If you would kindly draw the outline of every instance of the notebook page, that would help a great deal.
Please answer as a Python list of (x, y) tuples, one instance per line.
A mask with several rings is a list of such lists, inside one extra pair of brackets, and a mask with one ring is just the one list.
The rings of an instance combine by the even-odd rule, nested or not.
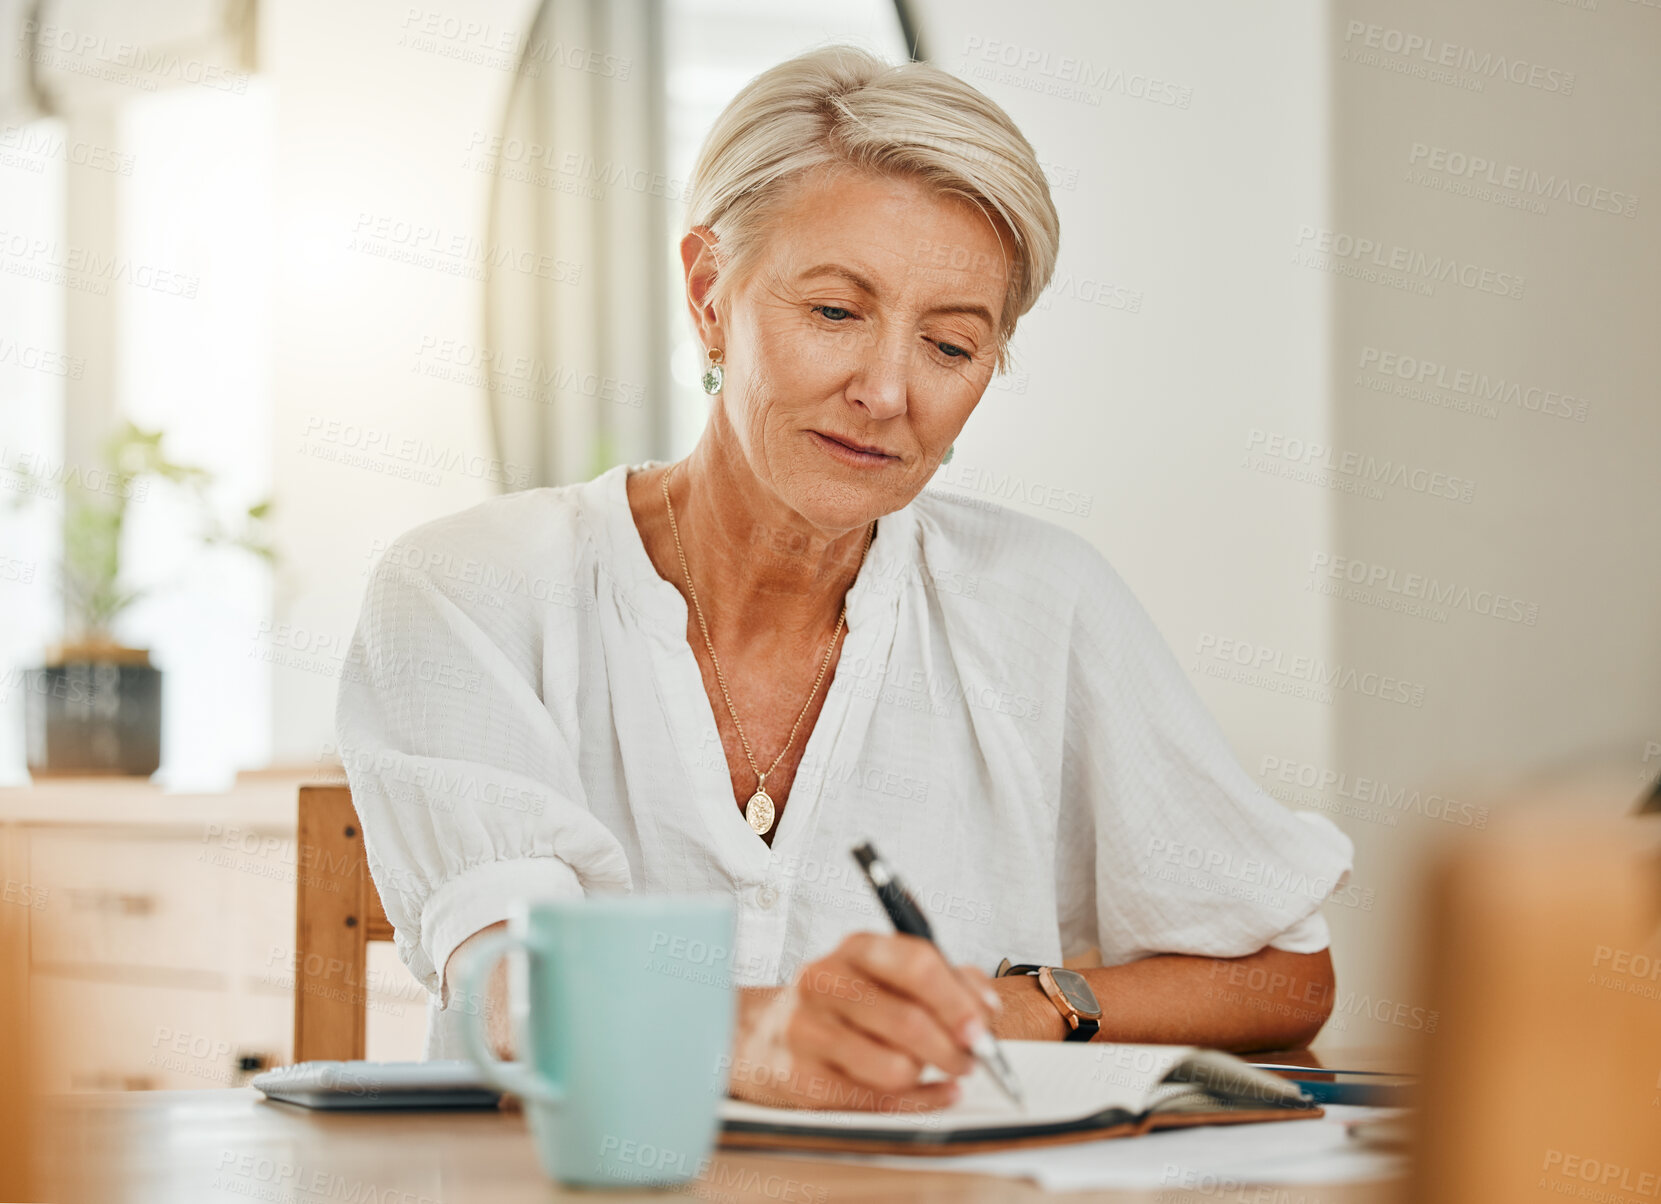
[(980, 1066), (960, 1080), (964, 1091), (956, 1105), (931, 1111), (852, 1111), (773, 1108), (737, 1100), (722, 1101), (722, 1120), (814, 1129), (915, 1130), (953, 1131), (1013, 1125), (1073, 1122), (1117, 1107), (1136, 1114), (1143, 1111), (1151, 1088), (1194, 1047), (1188, 1046), (1030, 1041), (1004, 1041), (1000, 1044), (1025, 1096), (1026, 1109), (1017, 1109)]

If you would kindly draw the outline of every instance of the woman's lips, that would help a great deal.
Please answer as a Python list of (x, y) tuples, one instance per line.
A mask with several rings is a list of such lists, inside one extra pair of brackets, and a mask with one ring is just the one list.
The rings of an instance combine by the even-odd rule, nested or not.
[(811, 433), (819, 444), (830, 454), (846, 463), (862, 466), (870, 466), (885, 465), (899, 458), (885, 453), (863, 451), (842, 442), (836, 438), (814, 431)]

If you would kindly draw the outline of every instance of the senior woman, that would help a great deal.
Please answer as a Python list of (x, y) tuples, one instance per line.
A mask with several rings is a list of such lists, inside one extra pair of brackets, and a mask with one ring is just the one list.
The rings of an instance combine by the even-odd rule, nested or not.
[[(1034, 151), (1003, 111), (971, 86), (929, 65), (890, 66), (854, 48), (827, 47), (776, 66), (745, 86), (716, 122), (694, 168), (681, 253), (689, 315), (707, 355), (708, 427), (685, 460), (616, 466), (588, 483), (513, 493), (409, 530), (372, 569), (352, 658), (369, 669), (340, 683), (338, 740), (400, 956), (433, 993), (428, 1056), (453, 1056), (449, 984), (469, 942), (527, 898), (625, 890), (726, 892), (737, 904), (735, 979), (742, 985), (730, 1088), (738, 1096), (811, 1105), (830, 1093), (859, 1107), (931, 1107), (951, 1101), (981, 1025), (1004, 1037), (1202, 1043), (1241, 1051), (1297, 1044), (1317, 1033), (1331, 1008), (1332, 973), (1320, 903), (1349, 876), (1352, 844), (1323, 816), (1288, 813), (1252, 784), (1143, 609), (1088, 541), (1036, 517), (926, 491), (1054, 269), (1059, 223)], [(868, 837), (905, 876), (957, 966), (924, 942), (891, 932), (848, 852)], [(1061, 993), (1053, 970), (991, 976), (1004, 960), (1053, 969), (1097, 950), (1101, 963)]]

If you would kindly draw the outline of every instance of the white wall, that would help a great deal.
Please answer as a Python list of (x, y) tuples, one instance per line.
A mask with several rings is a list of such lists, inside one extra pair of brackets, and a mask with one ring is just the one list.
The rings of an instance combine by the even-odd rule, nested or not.
[[(1629, 2), (1515, 5), (1498, 0), (1455, 6), (1412, 0), (1388, 8), (1343, 0), (1331, 21), (1334, 198), (1332, 247), (1340, 234), (1459, 263), (1478, 287), (1431, 280), (1431, 295), (1352, 275), (1335, 278), (1331, 399), (1333, 446), (1447, 472), (1472, 485), (1468, 503), (1390, 487), (1382, 500), (1336, 493), (1332, 552), (1386, 574), (1372, 593), (1397, 607), (1412, 601), (1407, 578), (1416, 573), (1455, 589), (1440, 618), (1333, 597), (1336, 660), (1371, 665), (1424, 685), (1420, 708), (1342, 695), (1329, 770), (1414, 792), (1457, 800), (1448, 819), (1404, 811), (1394, 826), (1357, 818), (1358, 875), (1378, 892), (1374, 911), (1344, 916), (1343, 939), (1367, 957), (1355, 980), (1379, 999), (1411, 989), (1394, 969), (1415, 929), (1418, 857), (1430, 843), (1487, 819), (1490, 828), (1505, 824), (1508, 793), (1559, 773), (1605, 770), (1635, 798), (1641, 780), (1661, 774), (1661, 471), (1661, 339), (1661, 10)], [(1380, 372), (1386, 352), (1420, 361)], [(1355, 254), (1316, 261), (1356, 269)], [(1399, 373), (1428, 374), (1419, 392)], [(1500, 295), (1500, 273), (1522, 282)]]

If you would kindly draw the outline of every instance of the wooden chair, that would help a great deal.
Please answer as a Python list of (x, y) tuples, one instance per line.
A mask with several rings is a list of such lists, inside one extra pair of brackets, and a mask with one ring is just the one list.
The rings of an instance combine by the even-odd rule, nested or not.
[(363, 1060), (366, 1050), (368, 940), (392, 941), (394, 933), (367, 867), (360, 827), (347, 784), (304, 785), (299, 788), (297, 843), (297, 904), (294, 977), (294, 1060)]

